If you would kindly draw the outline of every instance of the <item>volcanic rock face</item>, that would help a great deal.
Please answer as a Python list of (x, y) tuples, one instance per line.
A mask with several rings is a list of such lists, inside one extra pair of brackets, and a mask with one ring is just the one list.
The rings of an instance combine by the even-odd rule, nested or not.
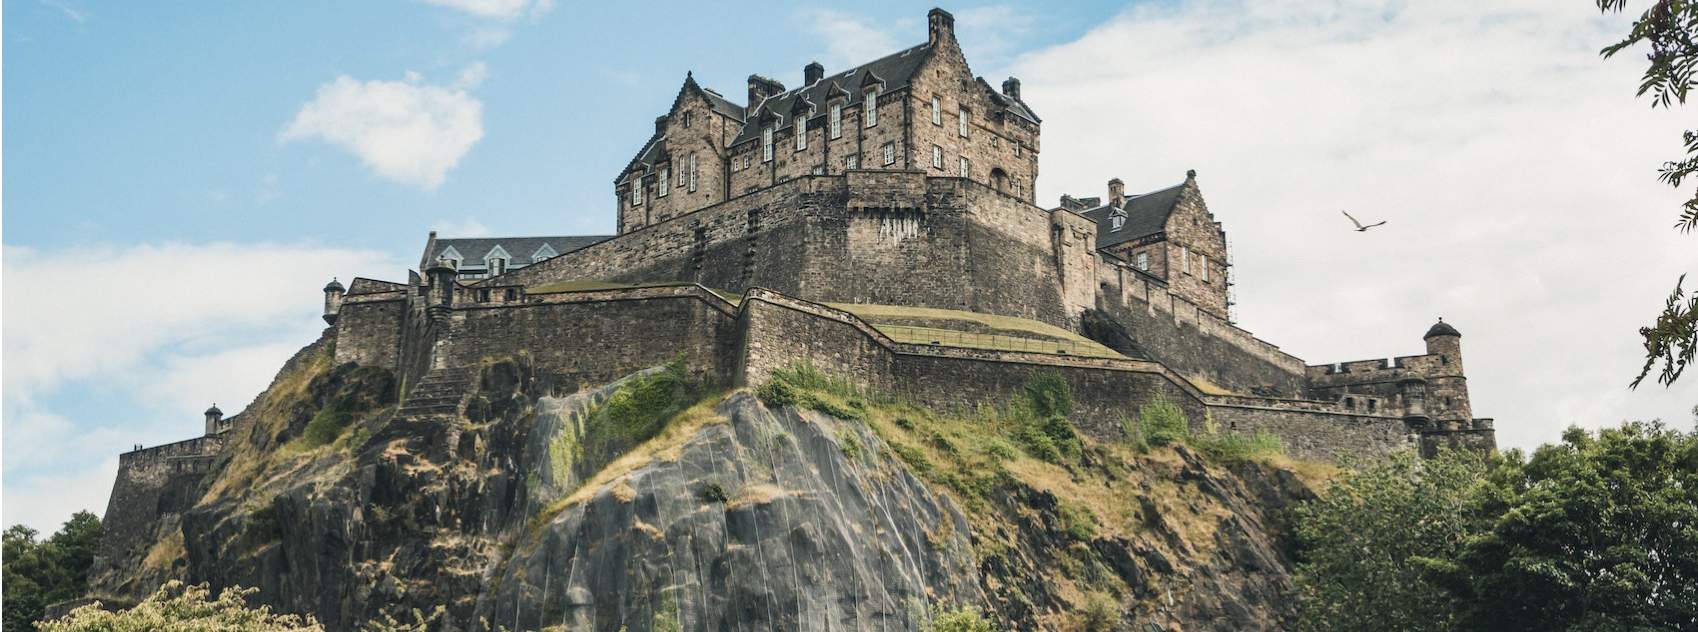
[[(928, 428), (899, 429), (867, 410), (845, 417), (792, 406), (769, 406), (747, 390), (725, 392), (696, 388), (647, 435), (609, 433), (608, 412), (654, 392), (659, 368), (592, 390), (555, 395), (548, 379), (509, 359), (467, 369), (431, 372), (395, 404), (393, 379), (355, 366), (331, 367), (325, 350), (308, 348), (255, 404), (213, 472), (186, 493), (200, 500), (160, 522), (159, 542), (143, 560), (119, 560), (96, 582), (95, 596), (135, 601), (160, 577), (259, 588), (255, 600), (285, 611), (312, 614), (332, 630), (352, 630), (377, 616), (441, 609), (440, 630), (491, 630), (914, 630), (948, 604), (978, 607), (1007, 629), (1072, 629), (1092, 600), (1106, 595), (1110, 621), (1188, 630), (1277, 629), (1289, 608), (1290, 566), (1277, 545), (1277, 511), (1310, 492), (1288, 471), (1253, 465), (1222, 469), (1179, 447), (1127, 461), (1100, 447), (1066, 469), (1020, 456), (989, 478), (923, 464), (916, 455), (952, 441)], [(349, 415), (327, 443), (307, 440), (325, 433), (327, 409)], [(1093, 502), (1102, 526), (1080, 528), (1077, 505)], [(967, 479), (995, 481), (972, 493), (960, 485)]]

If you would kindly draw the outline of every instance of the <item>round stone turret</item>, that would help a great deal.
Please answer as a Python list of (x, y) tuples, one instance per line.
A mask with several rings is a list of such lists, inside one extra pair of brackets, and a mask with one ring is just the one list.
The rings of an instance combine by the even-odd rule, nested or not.
[(224, 413), (214, 404), (205, 411), (205, 434), (209, 436), (219, 432), (219, 428)]
[(333, 276), (333, 280), (324, 287), (324, 304), (323, 319), (330, 325), (335, 325), (339, 312), (342, 299), (345, 293), (345, 287)]

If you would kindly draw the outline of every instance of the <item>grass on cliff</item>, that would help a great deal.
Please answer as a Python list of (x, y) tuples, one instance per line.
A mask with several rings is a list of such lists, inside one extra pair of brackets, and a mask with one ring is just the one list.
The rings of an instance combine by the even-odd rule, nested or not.
[(931, 344), (935, 342), (940, 346), (1056, 354), (1057, 349), (1065, 349), (1069, 355), (1124, 359), (1122, 355), (1096, 342), (1065, 329), (1036, 320), (949, 309), (886, 305), (829, 303), (830, 307), (846, 311), (867, 322), (882, 333), (898, 342), (913, 344)]
[[(1127, 425), (1128, 437), (1104, 443), (1078, 433), (1068, 418), (1074, 414), (1072, 394), (1059, 374), (1041, 372), (999, 402), (987, 402), (973, 410), (942, 412), (864, 390), (803, 364), (777, 371), (756, 393), (770, 405), (788, 404), (867, 424), (888, 447), (890, 455), (939, 492), (953, 496), (966, 513), (975, 533), (975, 553), (985, 561), (1020, 547), (1018, 521), (1045, 501), (1014, 498), (1025, 488), (1053, 496), (1054, 505), (1037, 518), (1056, 534), (1065, 553), (1043, 567), (1044, 581), (1076, 608), (1070, 613), (1041, 616), (1046, 626), (1061, 629), (1093, 629), (1140, 590), (1155, 590), (1154, 586), (1128, 586), (1093, 552), (1092, 541), (1140, 538), (1167, 550), (1169, 560), (1194, 559), (1220, 546), (1216, 533), (1222, 522), (1234, 519), (1232, 509), (1213, 499), (1182, 473), (1188, 466), (1180, 446), (1187, 445), (1214, 462), (1255, 462), (1260, 466), (1287, 467), (1273, 442), (1264, 437), (1241, 438), (1219, 432), (1191, 435), (1182, 409), (1160, 399)], [(846, 454), (877, 451), (878, 447), (839, 441)]]

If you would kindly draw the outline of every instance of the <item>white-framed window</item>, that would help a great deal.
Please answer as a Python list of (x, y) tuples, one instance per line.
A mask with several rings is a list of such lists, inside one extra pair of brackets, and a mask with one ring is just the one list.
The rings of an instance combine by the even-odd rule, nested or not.
[(964, 157), (959, 157), (959, 176), (965, 178), (970, 177), (970, 162), (968, 158)]
[(883, 144), (882, 149), (883, 164), (887, 166), (894, 164), (896, 160), (895, 155), (895, 147), (893, 142)]
[(968, 109), (964, 107), (958, 111), (958, 135), (963, 138), (968, 137), (969, 119), (970, 114)]
[(774, 132), (773, 128), (769, 126), (762, 131), (762, 148), (763, 162), (772, 162), (774, 155), (774, 151), (773, 142)]
[(1111, 232), (1119, 231), (1123, 228), (1126, 221), (1126, 215), (1122, 213), (1115, 213), (1110, 215), (1111, 225)]
[(824, 164), (816, 165), (811, 169), (811, 175), (825, 175), (826, 170)]
[(692, 193), (696, 191), (698, 187), (698, 167), (697, 156), (695, 153), (691, 153), (688, 158), (688, 183), (687, 185), (688, 191)]
[(932, 148), (932, 165), (934, 168), (941, 169), (943, 168), (943, 151), (940, 146), (934, 145)]
[(842, 112), (843, 104), (840, 102), (831, 104), (829, 111), (829, 132), (830, 138), (835, 139), (840, 138), (842, 134)]
[(643, 187), (641, 177), (633, 179), (631, 190), (631, 200), (633, 206), (639, 206), (643, 204)]
[(662, 168), (657, 179), (657, 186), (656, 197), (667, 197), (671, 188), (670, 167), (668, 166)]
[(502, 247), (498, 246), (486, 254), (485, 263), (485, 267), (489, 276), (501, 275), (507, 271), (510, 260), (510, 255)]
[(799, 151), (807, 149), (807, 127), (805, 118), (801, 118), (796, 121), (794, 126), (795, 130), (795, 150)]
[(844, 157), (845, 170), (852, 170), (859, 169), (859, 158), (858, 154), (852, 154)]
[(1210, 280), (1210, 272), (1208, 260), (1206, 255), (1199, 255), (1199, 259), (1202, 279), (1207, 284)]
[(942, 111), (940, 98), (934, 95), (931, 99), (930, 106), (931, 121), (935, 125), (941, 126)]
[(1183, 246), (1179, 247), (1181, 251), (1182, 269), (1184, 273), (1189, 274), (1192, 272), (1189, 254), (1188, 247)]
[(863, 117), (865, 127), (875, 127), (878, 121), (877, 103), (879, 91), (876, 87), (866, 89), (863, 110)]
[(1148, 272), (1149, 268), (1149, 258), (1147, 252), (1139, 252), (1136, 256), (1136, 264), (1139, 270)]

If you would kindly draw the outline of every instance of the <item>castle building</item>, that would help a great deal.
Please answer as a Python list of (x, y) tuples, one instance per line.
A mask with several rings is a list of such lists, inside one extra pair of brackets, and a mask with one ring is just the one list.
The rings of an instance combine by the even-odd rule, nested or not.
[(456, 238), (438, 239), (433, 230), (429, 235), (420, 265), (421, 269), (438, 260), (445, 261), (457, 270), (459, 279), (474, 280), (507, 273), (605, 240), (610, 236), (554, 236), (532, 237)]
[(1108, 196), (1101, 201), (1094, 198), (1083, 200), (1063, 195), (1061, 209), (1081, 214), (1097, 223), (1097, 249), (1103, 256), (1112, 257), (1140, 272), (1161, 280), (1174, 292), (1216, 317), (1230, 321), (1230, 281), (1225, 232), (1206, 207), (1196, 183), (1196, 173), (1188, 170), (1184, 183), (1141, 195), (1125, 195), (1123, 182), (1117, 178), (1108, 181)]

